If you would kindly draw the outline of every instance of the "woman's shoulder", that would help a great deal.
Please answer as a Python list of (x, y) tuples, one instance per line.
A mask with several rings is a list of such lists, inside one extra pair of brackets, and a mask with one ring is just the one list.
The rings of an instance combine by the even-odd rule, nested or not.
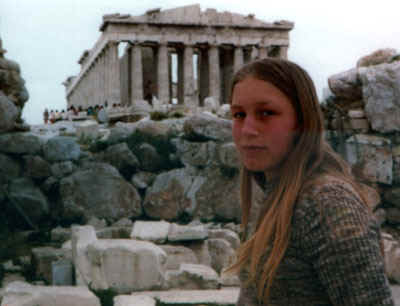
[(334, 175), (324, 174), (313, 180), (302, 189), (298, 196), (296, 206), (295, 214), (297, 218), (308, 217), (319, 215), (341, 215), (352, 212), (356, 212), (358, 214), (369, 215), (369, 209), (360, 194), (363, 190), (360, 188), (356, 189), (356, 185), (345, 179)]

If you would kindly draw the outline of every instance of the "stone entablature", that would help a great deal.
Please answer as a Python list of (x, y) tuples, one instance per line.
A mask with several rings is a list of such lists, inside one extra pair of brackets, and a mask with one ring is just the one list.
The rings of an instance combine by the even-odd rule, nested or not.
[[(193, 5), (167, 10), (153, 9), (140, 16), (135, 16), (115, 14), (103, 16), (103, 22), (100, 28), (102, 34), (93, 48), (84, 52), (79, 61), (81, 68), (79, 75), (70, 82), (65, 82), (68, 104), (83, 107), (108, 104), (134, 105), (137, 100), (146, 100), (151, 104), (151, 97), (155, 96), (164, 104), (171, 103), (173, 97), (172, 90), (172, 55), (177, 57), (177, 103), (193, 106), (203, 105), (205, 97), (213, 97), (222, 104), (227, 102), (229, 94), (229, 83), (234, 71), (244, 63), (254, 59), (270, 56), (286, 58), (289, 44), (289, 31), (294, 27), (293, 23), (285, 21), (267, 23), (257, 19), (252, 15), (245, 16), (227, 12), (219, 13), (212, 8), (202, 12), (199, 5)], [(120, 42), (128, 43), (123, 56), (119, 58), (118, 49)]]

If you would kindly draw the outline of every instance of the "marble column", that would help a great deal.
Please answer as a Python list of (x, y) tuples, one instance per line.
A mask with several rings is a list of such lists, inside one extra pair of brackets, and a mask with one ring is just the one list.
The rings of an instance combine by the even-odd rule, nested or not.
[(234, 50), (234, 72), (238, 71), (243, 64), (244, 63), (243, 50), (241, 46), (236, 46)]
[(177, 51), (177, 96), (178, 104), (184, 104), (184, 53), (183, 51), (180, 47)]
[(143, 100), (143, 76), (142, 55), (142, 51), (140, 43), (134, 42), (131, 47), (131, 62), (130, 60), (131, 66), (131, 105), (134, 105), (136, 100)]
[(259, 57), (260, 59), (267, 58), (268, 56), (268, 47), (260, 47), (259, 50)]
[(183, 74), (184, 76), (184, 105), (197, 106), (196, 100), (195, 102), (194, 100), (194, 81), (193, 58), (193, 46), (189, 45), (185, 45), (184, 50), (183, 62), (184, 70)]
[(217, 100), (217, 103), (219, 103), (220, 97), (221, 84), (219, 52), (218, 45), (211, 45), (209, 49), (209, 95), (213, 97)]
[(259, 56), (258, 48), (254, 46), (252, 46), (251, 49), (251, 53), (250, 58), (251, 56), (251, 61), (257, 60)]
[(110, 94), (110, 99), (113, 103), (117, 103), (117, 104), (121, 103), (120, 86), (120, 68), (118, 52), (118, 48), (119, 42), (115, 41), (111, 41), (110, 43), (109, 41), (110, 49), (110, 55), (109, 72), (110, 80), (109, 78)]
[(170, 100), (169, 89), (169, 74), (168, 67), (169, 69), (168, 49), (167, 44), (160, 44), (158, 50), (157, 67), (157, 71), (158, 79), (157, 77), (158, 93), (157, 91), (159, 101), (163, 104), (168, 104)]
[(287, 59), (288, 57), (288, 46), (281, 46), (279, 47), (278, 56), (280, 58)]
[(200, 49), (199, 60), (199, 65), (198, 69), (199, 73), (199, 78), (198, 82), (199, 82), (198, 86), (199, 90), (200, 105), (203, 106), (204, 104), (204, 99), (209, 96), (209, 63), (208, 54), (207, 50), (203, 48), (204, 49)]
[(110, 98), (109, 82), (110, 78), (109, 63), (109, 56), (110, 58), (109, 49), (107, 45), (104, 48), (104, 67), (105, 71), (104, 78), (104, 83), (105, 81), (104, 87), (105, 99), (106, 99), (108, 104), (112, 106), (113, 103)]

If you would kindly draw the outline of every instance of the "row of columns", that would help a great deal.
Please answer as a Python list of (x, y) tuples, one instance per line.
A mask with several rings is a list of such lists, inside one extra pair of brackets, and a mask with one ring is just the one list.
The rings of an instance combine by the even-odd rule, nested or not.
[[(121, 89), (120, 66), (118, 52), (118, 42), (110, 41), (92, 63), (90, 67), (80, 79), (78, 84), (68, 98), (69, 104), (86, 108), (91, 105), (103, 105), (106, 101), (109, 105), (121, 103)], [(200, 50), (199, 55), (200, 66), (199, 71), (200, 78), (199, 83), (200, 96), (201, 100), (210, 95), (221, 102), (221, 84), (226, 82), (226, 76), (221, 76), (220, 45), (213, 44), (207, 49)], [(185, 45), (178, 59), (178, 94), (186, 105), (199, 102), (195, 99), (193, 57), (195, 51), (195, 45)], [(131, 77), (129, 81), (130, 91), (130, 104), (134, 105), (136, 100), (144, 100), (143, 62), (142, 53), (142, 45), (138, 42), (132, 42), (128, 52)], [(157, 73), (156, 81), (157, 85), (157, 96), (161, 103), (169, 103), (171, 99), (170, 85), (171, 79), (169, 57), (168, 43), (160, 43), (155, 53), (156, 61), (155, 66)], [(233, 72), (239, 69), (245, 62), (244, 51), (243, 47), (235, 47), (233, 51)], [(267, 57), (268, 53), (267, 47), (256, 48), (252, 47), (250, 54), (250, 60)], [(281, 46), (275, 56), (285, 58), (287, 57), (287, 47)]]

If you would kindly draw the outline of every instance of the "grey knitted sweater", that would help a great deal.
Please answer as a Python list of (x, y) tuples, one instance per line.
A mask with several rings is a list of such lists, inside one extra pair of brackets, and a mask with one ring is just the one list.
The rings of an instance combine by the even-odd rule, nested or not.
[[(277, 271), (271, 290), (270, 305), (300, 306), (305, 305), (394, 305), (389, 286), (384, 270), (383, 258), (381, 256), (379, 242), (380, 235), (378, 225), (358, 196), (351, 185), (336, 178), (325, 176), (322, 181), (301, 194), (298, 198), (292, 219), (292, 226), (289, 245)], [(242, 285), (237, 306), (258, 306), (257, 293), (254, 283), (248, 286)], [(247, 269), (243, 268), (240, 274), (241, 283), (245, 284), (248, 276)], [(269, 193), (271, 187), (266, 186), (264, 192)], [(252, 234), (253, 230), (249, 229), (248, 235)]]

